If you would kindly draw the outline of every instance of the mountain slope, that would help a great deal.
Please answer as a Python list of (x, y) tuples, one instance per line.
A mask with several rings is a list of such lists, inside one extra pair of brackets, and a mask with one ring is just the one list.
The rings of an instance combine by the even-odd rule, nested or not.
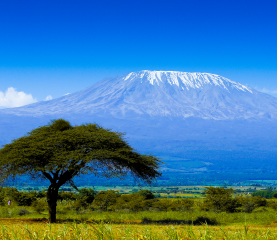
[(167, 165), (162, 170), (183, 173), (207, 172), (213, 175), (217, 173), (224, 174), (228, 173), (245, 174), (254, 173), (255, 177), (259, 177), (261, 172), (275, 174), (277, 167), (277, 114), (277, 99), (273, 97), (217, 75), (205, 73), (192, 73), (161, 71), (141, 71), (103, 80), (81, 91), (64, 96), (60, 98), (28, 105), (23, 107), (0, 110), (0, 145), (5, 144), (16, 138), (23, 136), (27, 132), (39, 126), (48, 124), (51, 119), (64, 118), (74, 124), (97, 123), (106, 128), (126, 133), (126, 139), (131, 145), (140, 152), (160, 156)]
[(92, 114), (98, 116), (109, 116), (120, 118), (155, 117), (161, 116), (176, 117), (196, 117), (206, 119), (225, 120), (229, 119), (270, 118), (277, 119), (277, 99), (266, 94), (261, 93), (255, 90), (217, 75), (205, 73), (191, 73), (167, 71), (140, 71), (113, 78), (105, 79), (84, 90), (46, 102), (41, 102), (18, 108), (2, 110), (2, 112), (18, 115), (40, 116), (45, 115), (72, 113)]

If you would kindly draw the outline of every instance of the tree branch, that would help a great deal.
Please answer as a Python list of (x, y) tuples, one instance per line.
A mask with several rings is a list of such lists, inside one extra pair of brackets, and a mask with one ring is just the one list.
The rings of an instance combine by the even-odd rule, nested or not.
[(46, 172), (42, 172), (43, 175), (52, 183), (54, 183), (54, 181), (50, 174)]

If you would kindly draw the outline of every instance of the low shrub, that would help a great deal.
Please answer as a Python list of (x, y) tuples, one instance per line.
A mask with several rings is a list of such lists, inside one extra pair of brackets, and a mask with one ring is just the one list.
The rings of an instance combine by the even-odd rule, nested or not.
[(267, 204), (267, 206), (275, 210), (277, 210), (277, 202), (275, 201), (268, 201)]
[(84, 189), (80, 189), (78, 194), (78, 198), (80, 199), (84, 199), (82, 200), (89, 204), (91, 204), (95, 198), (96, 194), (95, 190), (91, 189), (82, 188)]
[(28, 210), (24, 209), (17, 209), (16, 214), (17, 215), (22, 216), (30, 214), (30, 212)]
[(72, 206), (73, 209), (78, 213), (81, 211), (79, 210), (86, 209), (89, 207), (88, 201), (87, 203), (86, 198), (81, 198), (83, 199), (79, 199), (75, 200)]
[(14, 192), (12, 195), (13, 200), (19, 205), (17, 206), (31, 206), (33, 202), (37, 200), (34, 194), (30, 194), (23, 192)]
[(145, 207), (144, 203), (145, 199), (145, 196), (143, 196), (138, 193), (134, 193), (132, 194), (125, 194), (118, 197), (115, 204), (114, 204), (112, 209), (115, 210), (127, 210), (135, 212), (143, 210), (144, 206)]
[(187, 211), (191, 210), (194, 204), (194, 201), (190, 199), (180, 199), (172, 201), (171, 205), (169, 206), (167, 210), (176, 211)]
[(138, 193), (139, 195), (144, 197), (146, 201), (147, 200), (154, 199), (155, 197), (153, 193), (149, 190), (142, 190), (138, 191)]
[(216, 225), (218, 224), (216, 220), (216, 219), (209, 218), (207, 217), (200, 216), (196, 218), (193, 222), (194, 225), (205, 225), (203, 224), (212, 225)]
[(116, 202), (117, 200), (121, 195), (115, 191), (111, 190), (107, 190), (109, 191), (102, 191), (98, 192), (92, 204), (93, 207), (98, 210), (104, 211), (113, 210), (113, 206)]
[(0, 217), (3, 218), (10, 218), (11, 216), (11, 210), (6, 208), (0, 208)]
[(42, 212), (46, 210), (48, 206), (47, 202), (46, 202), (42, 200), (37, 200), (33, 202), (31, 206), (32, 206), (35, 212), (40, 214)]

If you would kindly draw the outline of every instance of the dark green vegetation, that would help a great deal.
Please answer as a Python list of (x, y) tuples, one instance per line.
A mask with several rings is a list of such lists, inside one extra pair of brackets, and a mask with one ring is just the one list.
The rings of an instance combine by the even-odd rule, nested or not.
[[(205, 191), (204, 199), (186, 198), (155, 198), (153, 193), (148, 190), (141, 190), (137, 192), (128, 194), (124, 194), (111, 190), (95, 192), (93, 189), (81, 189), (77, 192), (69, 191), (60, 191), (58, 195), (58, 201), (57, 210), (58, 218), (68, 219), (101, 221), (119, 223), (129, 222), (165, 224), (167, 223), (184, 224), (199, 224), (206, 223), (212, 225), (234, 223), (238, 223), (242, 224), (246, 217), (253, 224), (261, 224), (262, 221), (271, 222), (276, 221), (276, 217), (275, 212), (277, 208), (277, 203), (276, 199), (272, 199), (268, 200), (264, 198), (250, 195), (247, 196), (239, 194), (234, 195), (232, 189), (207, 187)], [(47, 207), (47, 191), (37, 192), (38, 191), (20, 192), (14, 188), (0, 188), (0, 217), (11, 218), (22, 216), (23, 217), (44, 217)], [(8, 201), (11, 201), (11, 205), (8, 205)]]
[(49, 222), (56, 222), (56, 208), (59, 188), (67, 183), (76, 188), (73, 179), (78, 176), (85, 174), (92, 174), (101, 177), (111, 178), (112, 177), (123, 177), (127, 172), (132, 174), (136, 178), (141, 179), (149, 183), (161, 174), (157, 171), (160, 161), (153, 156), (147, 155), (141, 155), (131, 148), (123, 138), (121, 133), (115, 132), (102, 128), (95, 124), (89, 124), (77, 126), (71, 126), (66, 120), (60, 119), (51, 122), (49, 125), (40, 127), (33, 130), (25, 136), (15, 140), (10, 144), (6, 144), (0, 151), (0, 180), (4, 180), (8, 181), (15, 177), (22, 175), (27, 175), (35, 179), (45, 179), (51, 181), (47, 191), (47, 200), (49, 211)]
[(277, 193), (276, 189), (275, 191), (271, 188), (267, 188), (266, 190), (262, 190), (254, 192), (252, 195), (255, 196), (260, 196), (267, 199), (273, 198), (277, 198)]

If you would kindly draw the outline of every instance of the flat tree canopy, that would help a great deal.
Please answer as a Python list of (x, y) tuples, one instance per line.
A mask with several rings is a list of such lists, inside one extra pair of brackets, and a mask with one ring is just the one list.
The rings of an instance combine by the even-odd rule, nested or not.
[(123, 138), (121, 133), (115, 132), (101, 127), (96, 124), (89, 124), (77, 126), (71, 126), (70, 123), (62, 119), (58, 119), (53, 121), (48, 125), (35, 129), (19, 139), (13, 140), (11, 144), (6, 144), (0, 151), (0, 180), (3, 181), (19, 175), (28, 175), (35, 179), (48, 179), (50, 183), (47, 193), (47, 200), (49, 208), (49, 222), (56, 222), (56, 207), (59, 188), (64, 184), (68, 183), (74, 186), (73, 178), (82, 174), (93, 174), (100, 177), (119, 177), (123, 176), (129, 172), (136, 178), (141, 179), (149, 183), (161, 174), (157, 171), (161, 162), (156, 157), (149, 155), (142, 155), (136, 152)]

